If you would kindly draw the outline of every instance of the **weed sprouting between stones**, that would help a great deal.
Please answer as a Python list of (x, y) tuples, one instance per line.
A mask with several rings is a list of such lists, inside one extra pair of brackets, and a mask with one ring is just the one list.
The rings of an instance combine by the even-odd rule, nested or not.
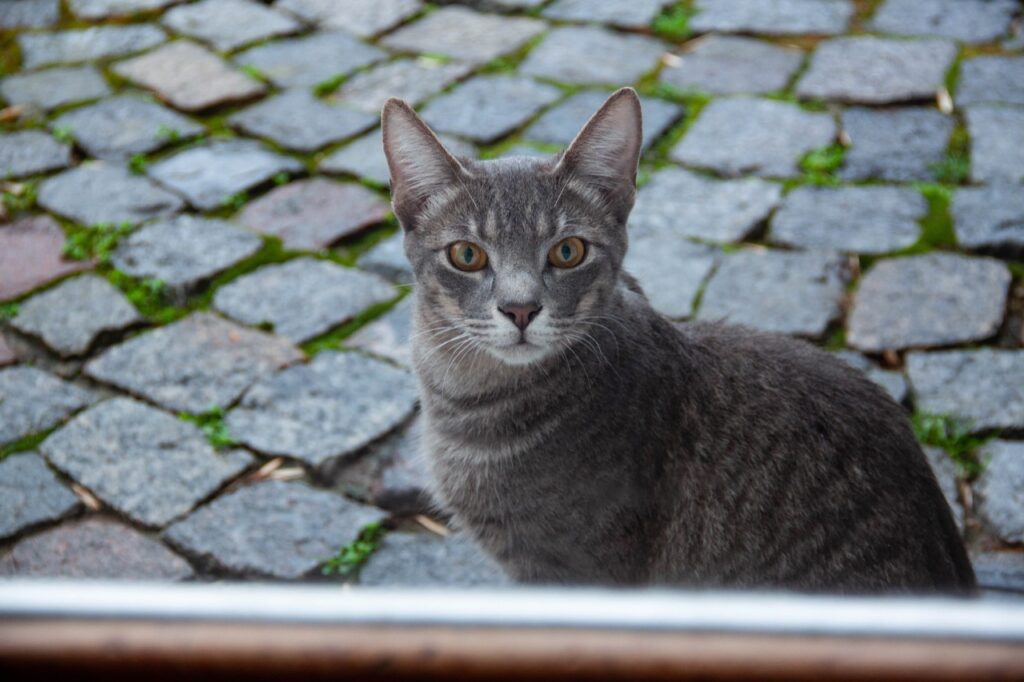
[(910, 419), (915, 437), (923, 444), (940, 448), (948, 453), (964, 475), (970, 478), (975, 478), (984, 470), (984, 463), (978, 458), (978, 450), (995, 436), (984, 437), (973, 435), (970, 421), (949, 415), (941, 415), (922, 412), (915, 412)]
[(200, 414), (192, 414), (184, 412), (179, 413), (179, 418), (196, 425), (201, 429), (210, 445), (218, 449), (229, 447), (236, 445), (237, 441), (230, 433), (227, 426), (224, 422), (225, 413), (223, 408), (219, 406), (214, 406)]
[(51, 134), (56, 141), (66, 144), (72, 144), (74, 141), (73, 131), (71, 127), (66, 125), (61, 125), (52, 129)]
[(149, 163), (145, 155), (141, 154), (136, 154), (130, 157), (128, 166), (131, 173), (135, 175), (144, 175), (148, 167)]
[(338, 575), (344, 577), (351, 576), (363, 566), (377, 548), (387, 532), (381, 522), (375, 522), (364, 527), (354, 541), (342, 547), (336, 555), (325, 560), (322, 570), (323, 575)]
[(689, 26), (690, 20), (696, 11), (685, 2), (681, 2), (667, 7), (652, 21), (651, 28), (656, 35), (664, 39), (675, 42), (680, 42), (690, 37), (692, 32)]
[(15, 317), (19, 311), (19, 305), (16, 303), (8, 303), (4, 304), (0, 304), (0, 324)]
[(835, 143), (808, 152), (800, 161), (800, 167), (805, 175), (801, 179), (804, 184), (810, 184), (828, 186), (834, 186), (839, 184), (836, 172), (844, 162), (846, 150), (842, 145)]
[(172, 144), (179, 141), (181, 137), (180, 131), (165, 124), (160, 124), (157, 131), (156, 135), (159, 140), (166, 143)]
[(314, 94), (319, 97), (323, 97), (337, 90), (348, 77), (348, 74), (340, 73), (325, 79), (314, 85), (313, 90)]
[(6, 183), (3, 190), (2, 201), (5, 210), (10, 215), (31, 210), (36, 205), (37, 195), (37, 183), (33, 181), (28, 182), (14, 183)]
[(117, 223), (98, 223), (85, 228), (74, 229), (68, 235), (63, 248), (63, 254), (71, 259), (82, 260), (92, 258), (101, 263), (107, 263), (120, 238), (132, 231), (133, 225), (127, 222)]

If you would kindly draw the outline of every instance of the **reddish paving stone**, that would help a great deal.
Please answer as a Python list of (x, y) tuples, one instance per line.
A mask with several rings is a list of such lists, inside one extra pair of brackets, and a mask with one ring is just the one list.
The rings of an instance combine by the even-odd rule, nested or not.
[(0, 226), (0, 296), (0, 300), (12, 299), (56, 279), (92, 267), (90, 262), (65, 260), (61, 254), (66, 237), (57, 222), (48, 216), (40, 216), (21, 220), (7, 226)]
[(317, 178), (292, 183), (275, 189), (246, 207), (239, 219), (242, 224), (259, 232), (280, 237), (287, 248), (295, 249), (322, 249), (344, 237), (381, 222), (389, 211), (387, 203), (370, 190), (359, 185), (341, 183)]
[(5, 337), (0, 333), (0, 367), (14, 364), (18, 359), (14, 349), (9, 345)]

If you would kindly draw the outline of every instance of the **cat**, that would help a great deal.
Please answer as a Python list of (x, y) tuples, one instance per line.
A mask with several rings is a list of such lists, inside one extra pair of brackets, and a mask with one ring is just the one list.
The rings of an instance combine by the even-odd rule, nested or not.
[(515, 580), (530, 583), (778, 589), (837, 593), (972, 591), (974, 574), (949, 509), (900, 406), (858, 371), (807, 342), (722, 324), (675, 324), (653, 311), (637, 281), (622, 269), (643, 133), (638, 95), (628, 87), (612, 94), (562, 153), (548, 159), (518, 158), (478, 161), (453, 157), (407, 103), (391, 98), (382, 112), (383, 141), (391, 176), (392, 199), (415, 280), (413, 359), (421, 391), (426, 455), (440, 501)]

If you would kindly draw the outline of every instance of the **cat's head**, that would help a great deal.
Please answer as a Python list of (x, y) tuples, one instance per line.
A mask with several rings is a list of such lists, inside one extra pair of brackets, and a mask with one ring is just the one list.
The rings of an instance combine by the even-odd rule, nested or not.
[(616, 287), (627, 245), (626, 222), (635, 198), (635, 180), (642, 139), (640, 103), (632, 88), (615, 92), (589, 121), (565, 151), (551, 159), (515, 158), (486, 161), (455, 159), (407, 103), (392, 98), (385, 105), (382, 117), (384, 147), (390, 170), (393, 208), (405, 232), (405, 250), (413, 267), (423, 318), (428, 321), (428, 333), (439, 332), (510, 364), (528, 364), (542, 360), (581, 340), (601, 321), (604, 307)]

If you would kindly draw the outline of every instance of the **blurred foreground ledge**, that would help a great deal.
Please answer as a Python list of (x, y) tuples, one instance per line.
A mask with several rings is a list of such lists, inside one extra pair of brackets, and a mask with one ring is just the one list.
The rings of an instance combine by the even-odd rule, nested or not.
[(438, 592), (355, 589), (321, 585), (199, 584), (171, 585), (33, 581), (0, 582), (0, 678), (10, 680), (72, 673), (78, 678), (215, 679), (478, 679), (482, 680), (607, 679), (1024, 679), (1024, 602), (1011, 600), (863, 599), (758, 594), (528, 589)]

